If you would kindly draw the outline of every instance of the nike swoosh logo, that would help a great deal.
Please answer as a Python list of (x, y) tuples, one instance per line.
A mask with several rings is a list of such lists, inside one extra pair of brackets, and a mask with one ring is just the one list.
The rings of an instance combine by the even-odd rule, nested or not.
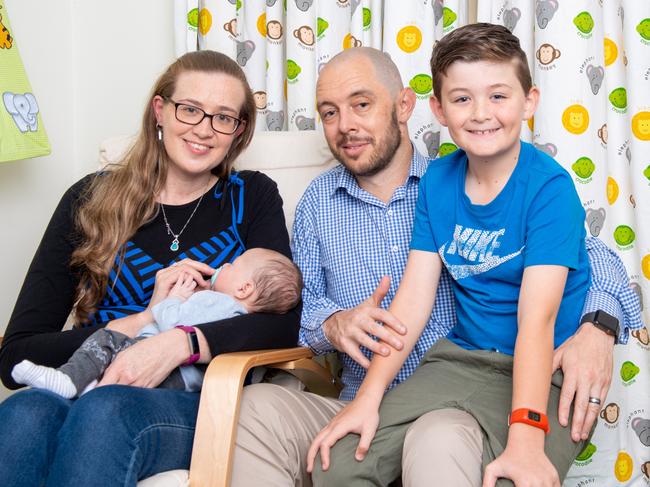
[(445, 257), (445, 252), (447, 244), (446, 242), (438, 251), (445, 266), (453, 278), (457, 281), (461, 279), (487, 272), (492, 269), (520, 255), (525, 246), (522, 246), (518, 251), (502, 257), (493, 256), (481, 263), (472, 265), (466, 264), (455, 265), (449, 264)]

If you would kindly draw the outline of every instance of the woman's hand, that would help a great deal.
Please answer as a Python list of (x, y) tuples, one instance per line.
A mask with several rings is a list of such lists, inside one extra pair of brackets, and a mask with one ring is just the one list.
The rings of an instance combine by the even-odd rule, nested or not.
[(324, 429), (314, 439), (310, 447), (307, 458), (307, 472), (312, 473), (316, 456), (320, 450), (322, 470), (328, 470), (330, 462), (330, 448), (340, 439), (349, 433), (356, 433), (360, 435), (360, 440), (354, 456), (359, 461), (363, 460), (375, 435), (379, 422), (378, 408), (381, 400), (366, 396), (358, 396), (336, 415)]
[(173, 329), (140, 341), (119, 353), (115, 359), (108, 367), (98, 386), (118, 384), (147, 388), (153, 388), (158, 386), (173, 370), (187, 359), (189, 352), (187, 338), (182, 330)]
[(211, 286), (209, 280), (205, 280), (203, 276), (212, 276), (215, 270), (207, 264), (186, 258), (166, 268), (159, 270), (156, 274), (154, 289), (151, 299), (148, 306), (149, 309), (166, 298), (173, 287), (183, 274), (190, 276), (196, 283), (199, 289), (207, 289)]

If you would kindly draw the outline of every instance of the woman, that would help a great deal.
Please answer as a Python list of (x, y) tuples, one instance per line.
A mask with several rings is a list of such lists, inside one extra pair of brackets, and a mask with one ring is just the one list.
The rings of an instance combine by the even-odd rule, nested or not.
[[(214, 268), (233, 260), (247, 248), (264, 247), (291, 256), (279, 193), (275, 184), (260, 172), (232, 173), (232, 164), (252, 138), (255, 116), (254, 99), (240, 66), (221, 53), (202, 51), (183, 55), (157, 81), (144, 115), (140, 136), (119, 166), (82, 179), (67, 191), (55, 212), (33, 260), (10, 321), (0, 355), (0, 374), (6, 387), (17, 388), (10, 375), (12, 367), (23, 359), (54, 367), (61, 365), (97, 327), (104, 325), (130, 335), (142, 327), (142, 310), (165, 297), (180, 275), (189, 273), (200, 287), (207, 288)], [(18, 392), (0, 406), (0, 485), (24, 486), (51, 485), (135, 485), (137, 480), (167, 470), (189, 466), (199, 394), (155, 387), (177, 366), (197, 360), (206, 364), (214, 354), (238, 350), (294, 346), (299, 324), (297, 310), (284, 315), (251, 314), (199, 326), (187, 331), (176, 329), (149, 338), (120, 353), (97, 387), (74, 402), (37, 389)], [(61, 330), (71, 310), (79, 325), (69, 332)]]

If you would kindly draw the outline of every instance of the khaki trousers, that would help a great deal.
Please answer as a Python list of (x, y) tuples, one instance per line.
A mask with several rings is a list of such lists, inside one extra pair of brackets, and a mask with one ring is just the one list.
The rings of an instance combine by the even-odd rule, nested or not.
[[(306, 471), (306, 456), (312, 440), (323, 427), (345, 406), (346, 402), (269, 384), (256, 384), (244, 388), (233, 466), (232, 487), (271, 487), (312, 486), (311, 478)], [(436, 485), (467, 487), (481, 485), (482, 436), (477, 422), (471, 415), (456, 409), (443, 409), (421, 416), (406, 432), (401, 463), (403, 486), (408, 487), (431, 486), (434, 478)]]
[[(355, 461), (354, 456), (359, 436), (351, 433), (337, 442), (331, 450), (329, 470), (323, 473), (318, 456), (312, 476), (315, 486), (334, 486), (357, 487), (386, 486), (400, 476), (402, 451), (406, 436), (411, 432), (418, 419), (432, 411), (448, 408), (455, 408), (471, 414), (481, 426), (482, 455), (471, 460), (480, 471), (504, 451), (508, 436), (507, 415), (511, 408), (513, 357), (501, 353), (479, 350), (466, 350), (442, 338), (427, 351), (418, 369), (404, 382), (386, 394), (379, 409), (380, 423), (368, 453), (362, 462)], [(545, 453), (563, 480), (574, 459), (584, 447), (585, 442), (574, 443), (570, 437), (570, 428), (560, 427), (557, 417), (562, 377), (559, 371), (553, 375), (548, 402), (548, 415), (550, 430), (545, 442)], [(432, 474), (427, 485), (444, 486), (461, 484), (439, 481), (439, 472), (431, 470)], [(501, 487), (514, 485), (509, 479), (499, 479), (497, 485)], [(429, 462), (436, 461), (431, 455)]]

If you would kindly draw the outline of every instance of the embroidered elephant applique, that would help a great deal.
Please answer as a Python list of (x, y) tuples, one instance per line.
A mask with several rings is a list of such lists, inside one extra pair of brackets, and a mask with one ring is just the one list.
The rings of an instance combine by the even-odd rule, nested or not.
[(18, 93), (5, 92), (3, 95), (3, 100), (5, 108), (12, 117), (18, 129), (23, 133), (30, 131), (35, 132), (38, 130), (38, 121), (37, 117), (39, 109), (36, 99), (32, 93), (26, 93), (22, 94)]

